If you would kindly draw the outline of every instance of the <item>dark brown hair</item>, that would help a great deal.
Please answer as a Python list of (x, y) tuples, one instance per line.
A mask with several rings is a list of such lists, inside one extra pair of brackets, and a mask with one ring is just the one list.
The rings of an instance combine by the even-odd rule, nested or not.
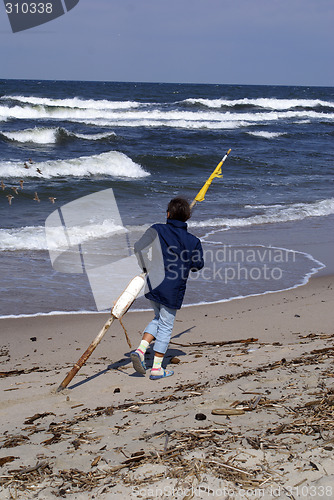
[(180, 221), (185, 222), (190, 218), (191, 214), (190, 206), (187, 200), (183, 198), (178, 197), (171, 200), (168, 205), (167, 212), (169, 212), (169, 219), (179, 220)]

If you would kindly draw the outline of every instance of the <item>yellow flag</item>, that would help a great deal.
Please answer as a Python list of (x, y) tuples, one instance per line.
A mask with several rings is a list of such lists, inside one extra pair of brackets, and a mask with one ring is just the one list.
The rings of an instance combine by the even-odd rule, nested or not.
[(205, 199), (205, 195), (214, 178), (218, 177), (219, 178), (223, 177), (222, 170), (222, 166), (224, 162), (231, 150), (230, 148), (227, 153), (217, 166), (214, 171), (207, 180), (204, 185), (198, 193), (193, 202), (193, 203), (202, 201)]
[(205, 195), (214, 178), (217, 177), (221, 178), (223, 176), (222, 171), (222, 162), (223, 164), (222, 160), (218, 165), (214, 171), (207, 180), (195, 198), (196, 201), (199, 202), (203, 201), (205, 199)]

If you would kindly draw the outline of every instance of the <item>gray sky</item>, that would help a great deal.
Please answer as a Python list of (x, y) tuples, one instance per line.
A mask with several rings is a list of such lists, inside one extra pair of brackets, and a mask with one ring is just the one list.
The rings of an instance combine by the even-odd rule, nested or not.
[(132, 81), (251, 84), (304, 85), (334, 86), (334, 0), (80, 0), (77, 6), (63, 16), (44, 25), (21, 32), (13, 34), (2, 1), (0, 6), (0, 78), (77, 80)]

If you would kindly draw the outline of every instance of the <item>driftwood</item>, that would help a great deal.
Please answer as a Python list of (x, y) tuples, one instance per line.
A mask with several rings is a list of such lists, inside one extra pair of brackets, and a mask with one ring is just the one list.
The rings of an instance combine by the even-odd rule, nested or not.
[(43, 418), (50, 415), (55, 415), (54, 413), (50, 412), (46, 412), (42, 413), (38, 413), (31, 417), (27, 418), (24, 422), (25, 425), (31, 424), (35, 421), (39, 419)]
[(34, 368), (24, 369), (20, 369), (5, 371), (1, 371), (0, 374), (0, 378), (19, 375), (24, 374), (26, 374), (37, 371), (40, 372), (48, 371), (47, 369), (43, 369), (39, 367), (32, 367)]
[(4, 464), (9, 463), (15, 460), (16, 459), (20, 458), (19, 457), (11, 456), (8, 456), (0, 458), (0, 466), (1, 468)]
[(170, 344), (176, 345), (182, 347), (196, 347), (217, 346), (221, 346), (238, 343), (246, 343), (246, 344), (259, 341), (258, 340), (258, 339), (253, 338), (250, 338), (246, 339), (242, 339), (226, 341), (222, 341), (218, 342), (219, 341), (213, 342), (200, 342), (184, 344), (175, 342), (170, 342)]
[(241, 415), (245, 413), (245, 410), (241, 409), (235, 409), (229, 408), (231, 409), (214, 409), (210, 412), (214, 415), (224, 415), (228, 416), (233, 415)]

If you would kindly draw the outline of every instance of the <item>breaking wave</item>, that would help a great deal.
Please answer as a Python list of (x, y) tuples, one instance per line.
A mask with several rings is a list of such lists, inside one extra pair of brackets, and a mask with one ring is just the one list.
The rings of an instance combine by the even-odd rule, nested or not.
[(84, 109), (95, 109), (99, 110), (112, 109), (128, 109), (137, 107), (141, 104), (133, 101), (120, 101), (98, 100), (94, 100), (92, 99), (86, 100), (75, 97), (70, 99), (53, 99), (51, 98), (35, 97), (14, 95), (12, 96), (2, 96), (1, 100), (7, 101), (5, 100), (16, 101), (25, 104), (30, 104), (36, 106), (41, 106)]
[[(324, 216), (334, 214), (334, 198), (312, 203), (300, 203), (289, 205), (246, 205), (245, 208), (254, 209), (263, 211), (263, 213), (245, 218), (219, 218), (189, 222), (189, 227), (222, 227), (225, 229), (261, 224), (284, 222), (296, 220), (300, 220), (310, 217)], [(45, 250), (49, 249), (46, 238), (44, 226), (29, 226), (25, 227), (8, 229), (0, 229), (0, 251)], [(71, 234), (77, 243), (90, 241), (99, 238), (104, 237), (124, 229), (110, 220), (106, 220), (101, 223), (95, 223), (82, 227), (75, 227), (71, 228)], [(129, 230), (143, 231), (148, 228), (145, 226), (129, 226)], [(56, 228), (47, 229), (54, 232), (50, 241), (52, 240), (57, 241), (57, 229), (62, 231), (62, 228)]]
[[(220, 99), (215, 100), (205, 99), (188, 99), (182, 103), (202, 104), (202, 109), (186, 109), (182, 106), (173, 104), (137, 103), (130, 101), (109, 101), (81, 100), (77, 98), (69, 99), (53, 99), (32, 97), (12, 96), (14, 100), (14, 105), (1, 98), (0, 113), (0, 120), (11, 120), (15, 119), (30, 120), (63, 120), (105, 127), (164, 127), (194, 129), (232, 129), (261, 123), (278, 122), (285, 120), (319, 120), (332, 123), (334, 119), (334, 103), (318, 100), (243, 99), (231, 101)], [(243, 105), (242, 112), (234, 107)]]
[(256, 132), (247, 132), (248, 134), (253, 136), (267, 139), (271, 139), (286, 135), (284, 134), (286, 133), (273, 132), (260, 131)]
[(216, 108), (229, 107), (233, 108), (236, 107), (253, 107), (277, 110), (284, 110), (296, 108), (306, 108), (327, 107), (334, 108), (334, 102), (319, 100), (321, 99), (287, 99), (265, 98), (258, 98), (252, 99), (246, 98), (233, 100), (221, 99), (190, 98), (189, 98), (183, 101), (183, 103), (194, 105), (200, 104), (205, 107), (218, 109)]
[[(54, 250), (60, 246), (58, 242), (63, 241), (63, 227), (48, 227), (48, 240), (47, 240), (45, 226), (27, 226), (25, 227), (9, 229), (0, 229), (0, 251), (19, 251), (32, 250), (36, 251), (45, 250)], [(71, 227), (71, 240), (74, 245), (110, 235), (111, 234), (125, 229), (117, 225), (112, 221), (106, 220), (99, 224), (92, 224), (82, 227)]]
[(218, 218), (202, 221), (189, 223), (189, 227), (217, 227), (221, 226), (226, 229), (234, 227), (241, 227), (262, 224), (274, 223), (301, 220), (310, 217), (319, 217), (334, 214), (334, 198), (311, 203), (298, 203), (287, 205), (254, 205), (256, 206), (247, 205), (245, 208), (257, 210), (262, 210), (263, 213), (254, 215), (249, 217), (231, 218)]
[[(17, 178), (38, 177), (43, 178), (66, 177), (78, 177), (100, 175), (133, 178), (144, 177), (150, 175), (138, 164), (134, 162), (123, 153), (115, 151), (111, 151), (102, 154), (63, 160), (52, 160), (43, 162), (35, 163), (26, 168), (23, 162), (5, 161), (0, 161), (0, 177), (7, 178)], [(41, 173), (36, 172), (38, 167)]]
[(298, 120), (308, 118), (330, 122), (334, 121), (334, 113), (329, 114), (312, 111), (296, 111), (276, 112), (254, 113), (208, 112), (162, 111), (156, 110), (152, 111), (132, 112), (125, 115), (121, 113), (118, 114), (114, 113), (112, 117), (106, 117), (95, 119), (86, 118), (73, 120), (83, 124), (105, 127), (164, 127), (194, 129), (232, 129), (270, 122), (278, 122), (291, 119)]
[(82, 134), (71, 132), (64, 128), (60, 127), (52, 128), (54, 127), (35, 127), (35, 128), (20, 130), (21, 131), (8, 132), (0, 131), (0, 136), (4, 137), (5, 139), (21, 143), (48, 144), (56, 144), (56, 143), (66, 139), (79, 139), (95, 141), (107, 139), (116, 136), (115, 132), (109, 132), (93, 134)]

